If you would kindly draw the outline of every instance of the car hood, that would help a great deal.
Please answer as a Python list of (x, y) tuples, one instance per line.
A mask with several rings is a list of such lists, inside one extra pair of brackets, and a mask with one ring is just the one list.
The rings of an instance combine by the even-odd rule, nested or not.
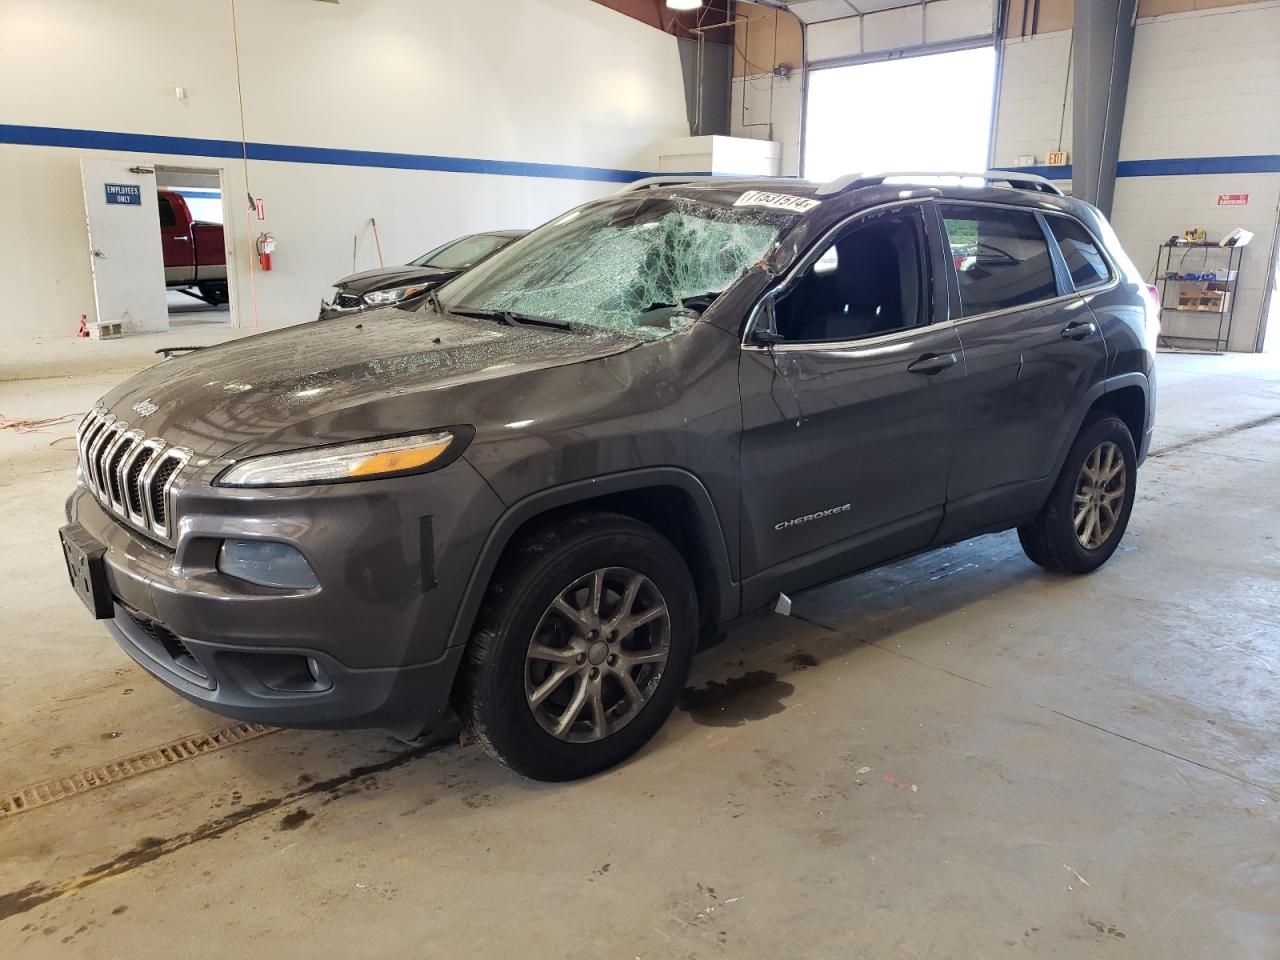
[(409, 311), (385, 308), (346, 318), (304, 324), (211, 347), (159, 363), (126, 381), (104, 397), (100, 404), (135, 430), (193, 450), (198, 456), (219, 457), (244, 446), (241, 455), (459, 424), (480, 424), (509, 417), (501, 399), (512, 392), (493, 388), (494, 381), (608, 356), (635, 347), (638, 341), (605, 331), (589, 334), (534, 327), (507, 327), (493, 321), (443, 315), (429, 310)]
[(340, 280), (334, 285), (356, 293), (362, 294), (374, 290), (388, 288), (425, 281), (433, 281), (441, 283), (462, 271), (419, 266), (407, 265), (382, 268), (355, 273)]

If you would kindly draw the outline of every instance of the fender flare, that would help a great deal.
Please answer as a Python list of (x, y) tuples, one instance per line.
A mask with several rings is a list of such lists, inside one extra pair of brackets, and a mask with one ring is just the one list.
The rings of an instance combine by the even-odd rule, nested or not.
[(521, 526), (541, 514), (606, 495), (657, 487), (676, 487), (688, 495), (696, 513), (699, 535), (711, 564), (719, 595), (719, 610), (712, 611), (719, 623), (738, 616), (740, 584), (733, 579), (723, 529), (710, 494), (695, 474), (678, 467), (653, 467), (606, 475), (550, 487), (529, 495), (508, 507), (491, 527), (472, 570), (449, 632), (446, 648), (468, 643), (480, 607), (500, 558)]
[[(1092, 385), (1086, 393), (1078, 413), (1048, 477), (1051, 483), (1056, 481), (1068, 454), (1078, 435), (1089, 412), (1101, 397), (1113, 391), (1132, 386), (1138, 386), (1142, 389), (1148, 422), (1150, 409), (1149, 402), (1149, 385), (1146, 375), (1139, 372), (1130, 372), (1109, 377)], [(1141, 450), (1142, 437), (1135, 437), (1134, 442), (1137, 449)]]
[(1149, 405), (1150, 384), (1147, 375), (1141, 372), (1133, 371), (1108, 377), (1103, 384), (1105, 392), (1109, 392), (1131, 386), (1136, 386), (1140, 387)]

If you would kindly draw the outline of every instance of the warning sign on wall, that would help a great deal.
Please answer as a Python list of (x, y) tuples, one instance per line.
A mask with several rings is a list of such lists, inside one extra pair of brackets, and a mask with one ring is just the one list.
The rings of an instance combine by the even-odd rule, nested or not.
[(1235, 193), (1231, 194), (1219, 194), (1217, 198), (1217, 205), (1247, 205), (1249, 198), (1249, 194), (1245, 193)]

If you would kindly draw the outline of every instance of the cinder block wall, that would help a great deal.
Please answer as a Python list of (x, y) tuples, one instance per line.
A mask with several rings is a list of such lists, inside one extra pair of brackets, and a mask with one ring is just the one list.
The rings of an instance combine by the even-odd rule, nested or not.
[[(1200, 226), (1217, 239), (1238, 225), (1256, 233), (1245, 257), (1229, 347), (1235, 351), (1255, 350), (1270, 289), (1277, 283), (1273, 256), (1280, 194), (1280, 0), (1227, 6), (1222, 0), (1142, 0), (1137, 28), (1113, 213), (1115, 228), (1132, 259), (1151, 276), (1159, 243), (1189, 227)], [(998, 167), (1016, 166), (1019, 157), (1030, 155), (1042, 166), (1050, 150), (1072, 151), (1071, 29), (1052, 29), (1071, 22), (1069, 1), (1049, 5), (1054, 15), (1040, 18), (1040, 34), (1003, 41), (991, 164)], [(784, 157), (799, 157), (803, 100), (798, 70), (783, 87), (775, 82), (769, 110), (769, 51), (757, 44), (750, 56), (753, 75), (735, 78), (734, 135), (771, 137), (783, 143)], [(884, 50), (851, 18), (812, 25), (808, 31), (810, 61)], [(985, 7), (975, 5), (962, 23), (931, 17), (929, 31), (947, 29), (957, 36), (981, 32)], [(1204, 333), (1210, 318), (1166, 313), (1165, 326), (1169, 334)], [(1223, 158), (1243, 158), (1226, 165), (1265, 168), (1263, 172), (1194, 172), (1224, 167)], [(1218, 206), (1218, 194), (1248, 193), (1246, 206)], [(1177, 175), (1157, 175), (1149, 161), (1176, 161)], [(896, 50), (919, 41), (902, 32), (891, 41)], [(1280, 343), (1280, 329), (1275, 329), (1271, 341)], [(1061, 172), (1069, 186), (1070, 169)], [(760, 35), (768, 24), (754, 26)]]
[[(1280, 172), (1273, 161), (1280, 160), (1280, 2), (1261, 5), (1180, 13), (1138, 22), (1120, 154), (1123, 171), (1125, 162), (1169, 158), (1230, 157), (1271, 157), (1271, 172), (1165, 176), (1125, 176), (1118, 179), (1112, 220), (1135, 263), (1148, 272), (1154, 267), (1158, 244), (1188, 227), (1203, 226), (1211, 239), (1220, 238), (1238, 225), (1256, 233), (1245, 252), (1229, 346), (1234, 351), (1254, 350), (1268, 290), (1275, 283), (1273, 256), (1280, 199)], [(1166, 334), (1201, 336), (1216, 318), (1166, 312), (1163, 319)], [(1247, 206), (1218, 206), (1219, 194), (1249, 194)], [(1194, 251), (1187, 258), (1188, 269), (1196, 262)], [(1280, 331), (1271, 331), (1273, 340), (1280, 339)]]
[[(1141, 19), (1137, 24), (1112, 221), (1127, 251), (1147, 276), (1153, 276), (1160, 243), (1190, 227), (1204, 227), (1210, 238), (1220, 238), (1238, 225), (1256, 233), (1244, 258), (1229, 345), (1233, 351), (1254, 350), (1269, 288), (1275, 283), (1273, 256), (1280, 196), (1280, 172), (1273, 172), (1280, 155), (1280, 3), (1266, 3), (1188, 11)], [(1071, 151), (1071, 108), (1069, 74), (1070, 30), (1008, 40), (1004, 45), (993, 159), (994, 166), (1012, 166), (1025, 154), (1043, 163), (1048, 151), (1057, 147), (1060, 124), (1063, 150)], [(1215, 336), (1217, 317), (1166, 312), (1163, 325), (1170, 336)], [(1270, 172), (1194, 173), (1190, 171), (1224, 166), (1221, 158), (1255, 158), (1238, 164), (1271, 166)], [(1249, 194), (1247, 206), (1218, 206), (1218, 194)], [(1156, 161), (1179, 161), (1177, 175), (1150, 175)], [(1190, 253), (1185, 267), (1201, 265), (1203, 253)]]

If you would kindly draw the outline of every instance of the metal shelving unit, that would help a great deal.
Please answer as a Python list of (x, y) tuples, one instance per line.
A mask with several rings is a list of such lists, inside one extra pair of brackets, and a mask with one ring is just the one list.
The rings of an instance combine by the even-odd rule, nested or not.
[[(1215, 352), (1223, 352), (1227, 349), (1236, 302), (1240, 268), (1244, 248), (1240, 246), (1223, 247), (1214, 242), (1182, 243), (1167, 242), (1159, 246), (1155, 276), (1160, 292), (1162, 331), (1157, 346), (1176, 350), (1184, 343), (1192, 344), (1192, 349), (1208, 347)], [(1222, 307), (1215, 311), (1168, 304), (1170, 283), (1176, 286), (1184, 282), (1206, 283), (1206, 290), (1224, 294)], [(1163, 318), (1167, 312), (1182, 316), (1197, 314), (1217, 324), (1212, 336), (1165, 334)], [(1187, 274), (1202, 275), (1211, 271), (1223, 271), (1227, 277), (1223, 280), (1186, 280)], [(1175, 254), (1181, 252), (1175, 265)], [(1225, 267), (1221, 262), (1225, 254)]]

